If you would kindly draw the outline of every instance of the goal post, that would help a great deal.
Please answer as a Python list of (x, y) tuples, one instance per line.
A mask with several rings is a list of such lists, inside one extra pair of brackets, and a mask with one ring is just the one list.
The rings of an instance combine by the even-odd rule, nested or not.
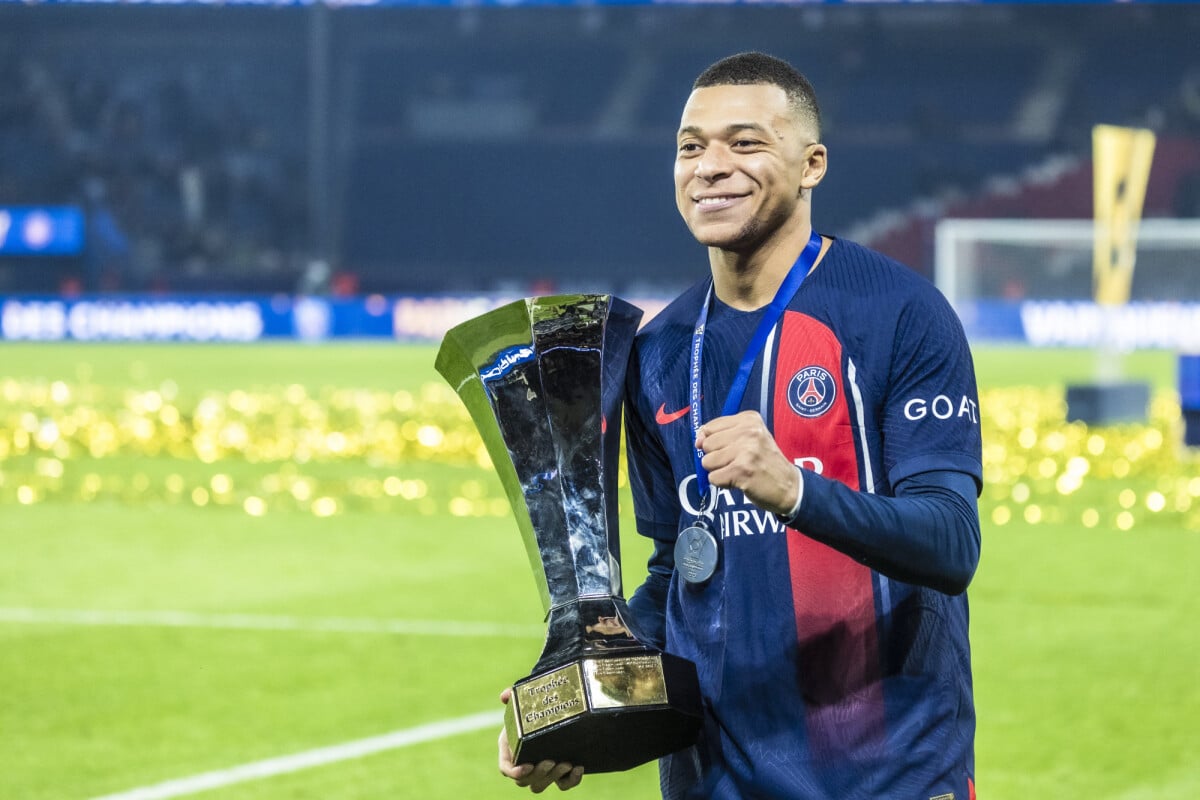
[(1094, 301), (1094, 222), (1089, 220), (944, 219), (935, 228), (935, 282), (956, 309), (973, 338), (1023, 339), (1034, 345), (1095, 347), (1114, 341), (1123, 349), (1154, 347), (1200, 352), (1200, 219), (1143, 219), (1137, 237), (1137, 269), (1133, 275), (1129, 304), (1104, 308)]

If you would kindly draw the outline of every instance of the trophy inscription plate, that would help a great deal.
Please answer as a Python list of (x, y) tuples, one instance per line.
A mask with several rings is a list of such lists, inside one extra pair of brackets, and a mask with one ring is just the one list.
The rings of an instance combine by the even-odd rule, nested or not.
[(515, 725), (516, 738), (510, 732), (509, 739), (519, 738), (522, 733), (532, 733), (587, 711), (582, 672), (577, 662), (565, 667), (543, 674), (525, 682), (515, 689), (513, 698), (510, 704)]

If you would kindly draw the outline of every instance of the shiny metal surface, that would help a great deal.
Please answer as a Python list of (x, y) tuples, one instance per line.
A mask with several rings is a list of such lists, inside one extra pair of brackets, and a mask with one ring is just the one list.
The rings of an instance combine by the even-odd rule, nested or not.
[(716, 538), (706, 524), (699, 522), (679, 532), (674, 549), (674, 558), (677, 570), (687, 584), (700, 586), (706, 583), (715, 572), (719, 562), (719, 548)]
[(519, 300), (457, 326), (446, 335), (435, 366), (464, 401), (488, 449), (514, 511), (546, 613), (584, 597), (622, 595), (616, 493), (621, 410), (626, 367), (642, 311), (609, 295), (569, 295)]
[(617, 504), (617, 475), (625, 374), (642, 311), (609, 295), (570, 295), (522, 300), (507, 305), (450, 329), (438, 354), (435, 366), (465, 402), (493, 461), (514, 512), (547, 617), (547, 635), (543, 650), (529, 677), (514, 683), (512, 699), (505, 710), (505, 730), (517, 764), (547, 759), (582, 764), (590, 773), (625, 769), (694, 743), (702, 719), (695, 665), (647, 645), (622, 597)]

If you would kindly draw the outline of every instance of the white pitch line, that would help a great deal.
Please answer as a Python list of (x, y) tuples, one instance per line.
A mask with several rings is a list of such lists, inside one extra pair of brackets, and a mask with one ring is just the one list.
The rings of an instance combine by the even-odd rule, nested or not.
[(500, 725), (502, 721), (502, 712), (489, 711), (468, 716), (445, 720), (377, 736), (203, 773), (94, 798), (91, 800), (163, 800), (188, 795), (247, 781), (271, 777), (400, 748)]
[(288, 616), (233, 613), (229, 614), (210, 614), (182, 611), (129, 611), (0, 607), (0, 623), (99, 626), (159, 627), (282, 631), (305, 631), (462, 637), (545, 637), (544, 626), (441, 620), (418, 620)]

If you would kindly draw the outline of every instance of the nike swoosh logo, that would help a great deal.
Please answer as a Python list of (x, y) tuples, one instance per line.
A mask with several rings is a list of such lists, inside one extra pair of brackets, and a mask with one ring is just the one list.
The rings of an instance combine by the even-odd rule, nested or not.
[(661, 425), (666, 425), (677, 420), (682, 418), (688, 414), (690, 410), (690, 406), (681, 409), (670, 413), (666, 412), (665, 403), (663, 403), (657, 411), (655, 417), (656, 422)]

